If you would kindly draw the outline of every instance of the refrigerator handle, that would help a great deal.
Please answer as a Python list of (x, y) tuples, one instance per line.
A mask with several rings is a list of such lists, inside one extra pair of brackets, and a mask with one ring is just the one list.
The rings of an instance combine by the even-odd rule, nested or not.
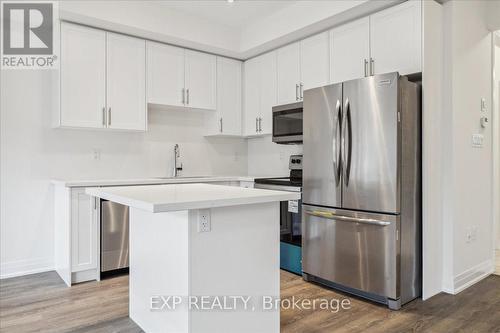
[(313, 211), (309, 210), (305, 210), (305, 214), (318, 217), (342, 221), (360, 223), (369, 224), (381, 226), (386, 226), (391, 224), (391, 222), (373, 219), (367, 218), (360, 218), (337, 215), (331, 212), (319, 211), (315, 210)]
[[(338, 149), (339, 142), (341, 139), (342, 134), (341, 133), (342, 129), (341, 124), (342, 119), (341, 118), (341, 102), (337, 99), (336, 106), (336, 116), (335, 120), (333, 138), (332, 142), (333, 156), (333, 162), (336, 186), (338, 186), (340, 182), (341, 170), (341, 149)], [(340, 134), (340, 140), (337, 140), (338, 134)]]
[[(349, 184), (350, 170), (351, 166), (352, 144), (352, 130), (350, 101), (347, 97), (344, 107), (345, 112), (342, 121), (342, 167), (345, 185), (347, 188)], [(346, 140), (347, 142), (347, 148), (346, 145)]]

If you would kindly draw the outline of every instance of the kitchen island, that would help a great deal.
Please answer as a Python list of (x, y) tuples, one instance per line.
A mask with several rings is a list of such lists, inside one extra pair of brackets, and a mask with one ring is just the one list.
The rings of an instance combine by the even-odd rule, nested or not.
[(145, 332), (279, 332), (279, 307), (268, 308), (271, 300), (279, 298), (279, 201), (299, 199), (300, 194), (296, 193), (204, 184), (174, 184), (170, 185), (112, 187), (104, 188), (86, 188), (86, 194), (130, 206), (130, 264), (129, 315)]

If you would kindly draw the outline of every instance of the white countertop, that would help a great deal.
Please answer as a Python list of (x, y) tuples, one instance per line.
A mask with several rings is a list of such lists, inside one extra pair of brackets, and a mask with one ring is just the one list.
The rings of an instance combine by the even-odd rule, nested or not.
[(126, 179), (103, 179), (81, 180), (63, 180), (55, 179), (51, 180), (51, 184), (69, 187), (82, 187), (105, 186), (116, 186), (139, 185), (148, 185), (171, 184), (193, 183), (208, 182), (231, 181), (246, 181), (253, 182), (255, 178), (262, 178), (264, 177), (241, 176), (203, 176), (185, 177), (181, 176), (176, 178), (148, 178)]
[(300, 193), (294, 192), (277, 191), (208, 184), (198, 184), (179, 184), (144, 186), (127, 186), (95, 188), (87, 188), (86, 193), (90, 195), (132, 207), (155, 213), (160, 212), (207, 208), (262, 203), (277, 201), (296, 200), (300, 199)]

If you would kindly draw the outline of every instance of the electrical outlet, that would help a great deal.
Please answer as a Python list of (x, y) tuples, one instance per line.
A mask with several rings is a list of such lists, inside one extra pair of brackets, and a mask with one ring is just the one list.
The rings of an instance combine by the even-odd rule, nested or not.
[(208, 209), (202, 209), (204, 210), (199, 210), (198, 217), (198, 232), (210, 232), (211, 228), (210, 214), (210, 210)]

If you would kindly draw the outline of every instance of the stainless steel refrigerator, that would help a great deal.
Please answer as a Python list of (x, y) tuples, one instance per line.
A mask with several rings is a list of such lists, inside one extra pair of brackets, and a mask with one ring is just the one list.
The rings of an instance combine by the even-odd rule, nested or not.
[(404, 304), (419, 296), (421, 292), (421, 94), (419, 85), (396, 73), (388, 73), (304, 91), (303, 112), (303, 270), (304, 280), (313, 281), (386, 304), (392, 309), (398, 309)]

